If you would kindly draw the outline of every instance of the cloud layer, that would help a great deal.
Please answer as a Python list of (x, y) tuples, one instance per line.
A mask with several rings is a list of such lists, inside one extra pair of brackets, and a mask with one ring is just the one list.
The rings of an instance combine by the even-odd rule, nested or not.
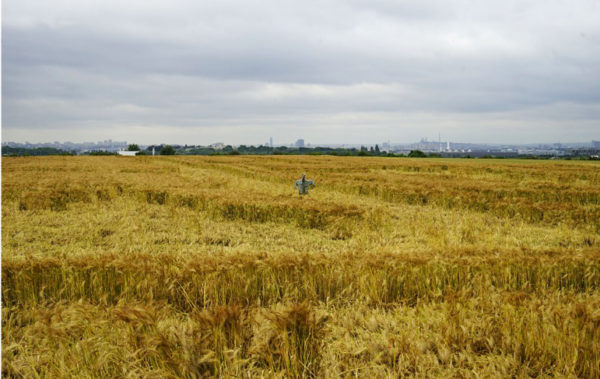
[(219, 140), (234, 143), (262, 143), (272, 135), (276, 142), (287, 143), (301, 137), (316, 143), (374, 143), (386, 140), (409, 141), (442, 133), (445, 138), (470, 142), (513, 142), (582, 141), (600, 137), (600, 2), (596, 1), (383, 1), (230, 1), (208, 2), (186, 1), (77, 1), (8, 1), (3, 2), (2, 91), (2, 139), (23, 141), (123, 139), (140, 143), (163, 142), (205, 144)]

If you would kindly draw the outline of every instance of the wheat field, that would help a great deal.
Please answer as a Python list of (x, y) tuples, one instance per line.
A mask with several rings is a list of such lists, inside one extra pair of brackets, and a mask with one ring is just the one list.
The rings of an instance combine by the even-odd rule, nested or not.
[[(2, 371), (3, 377), (132, 377), (392, 377), (600, 377), (600, 166), (594, 162), (301, 156), (115, 157), (79, 157), (3, 158), (2, 165)], [(304, 172), (317, 183), (308, 196), (299, 197), (292, 184)]]

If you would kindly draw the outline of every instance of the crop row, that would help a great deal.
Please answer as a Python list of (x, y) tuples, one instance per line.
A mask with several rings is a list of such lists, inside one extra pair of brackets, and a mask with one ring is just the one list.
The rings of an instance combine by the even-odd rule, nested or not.
[(91, 302), (104, 302), (112, 304), (124, 299), (148, 302), (162, 300), (185, 311), (210, 306), (236, 304), (244, 305), (310, 301), (331, 302), (363, 302), (375, 305), (398, 304), (415, 304), (421, 301), (435, 301), (464, 291), (483, 296), (488, 290), (498, 289), (539, 293), (549, 290), (562, 290), (578, 292), (593, 291), (600, 288), (600, 264), (596, 261), (575, 261), (550, 264), (526, 264), (520, 263), (467, 265), (432, 262), (425, 264), (372, 265), (351, 263), (323, 264), (312, 262), (309, 258), (286, 262), (284, 257), (274, 266), (259, 261), (209, 268), (199, 261), (182, 266), (176, 262), (146, 265), (142, 264), (136, 268), (113, 266), (100, 259), (95, 263), (91, 258), (81, 267), (58, 262), (46, 264), (15, 264), (5, 261), (2, 268), (3, 279), (2, 296), (3, 303), (8, 305), (27, 304), (85, 299)]

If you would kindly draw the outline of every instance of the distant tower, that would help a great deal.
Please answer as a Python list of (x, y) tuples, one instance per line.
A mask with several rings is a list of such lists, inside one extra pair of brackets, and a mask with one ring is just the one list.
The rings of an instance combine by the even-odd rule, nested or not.
[(155, 148), (153, 145), (152, 150), (152, 156), (155, 156)]
[(296, 147), (304, 147), (305, 144), (304, 139), (298, 139), (295, 144)]
[(450, 151), (450, 143), (451, 142), (447, 141), (447, 151)]
[(270, 137), (269, 143), (271, 148), (272, 146), (273, 148), (273, 137)]
[(439, 134), (438, 132), (439, 149), (439, 152), (442, 152), (441, 135), (440, 132)]

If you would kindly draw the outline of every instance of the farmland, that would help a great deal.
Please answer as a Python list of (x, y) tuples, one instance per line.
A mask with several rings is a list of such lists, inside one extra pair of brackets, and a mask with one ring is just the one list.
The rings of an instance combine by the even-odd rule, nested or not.
[[(600, 377), (600, 166), (595, 162), (282, 156), (174, 157), (86, 157), (4, 158), (2, 162), (2, 371), (5, 377), (188, 377), (211, 376), (244, 377), (450, 377), (535, 377), (539, 376)], [(292, 185), (304, 171), (318, 186), (301, 199)]]

